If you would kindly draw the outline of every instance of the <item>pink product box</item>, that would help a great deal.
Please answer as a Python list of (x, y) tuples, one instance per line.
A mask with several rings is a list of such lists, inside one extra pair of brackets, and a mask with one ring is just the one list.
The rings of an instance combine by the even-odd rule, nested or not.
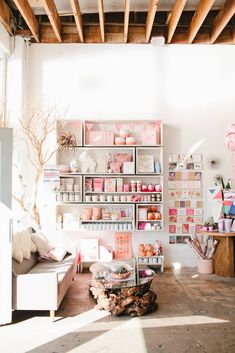
[(104, 184), (104, 179), (102, 178), (94, 178), (93, 181), (93, 187), (95, 192), (103, 192)]
[(97, 207), (96, 207), (94, 208), (93, 209), (93, 216), (97, 217), (101, 217), (101, 208)]
[(85, 182), (85, 187), (86, 191), (92, 191), (92, 181), (93, 181), (90, 177), (89, 179), (87, 178)]
[(89, 145), (113, 145), (114, 143), (114, 133), (111, 131), (88, 131), (86, 137), (87, 135), (87, 140)]
[(108, 211), (104, 211), (103, 209), (102, 214), (102, 219), (107, 220), (111, 219), (110, 218), (110, 212)]
[(145, 230), (145, 225), (146, 227), (147, 222), (139, 222), (138, 225), (138, 230)]
[(118, 192), (123, 192), (123, 179), (121, 178), (117, 178), (116, 181), (117, 186), (116, 184), (117, 193)]
[(123, 191), (126, 192), (130, 192), (130, 185), (128, 184), (124, 184), (123, 187)]
[(116, 192), (116, 179), (114, 178), (105, 178), (105, 192)]

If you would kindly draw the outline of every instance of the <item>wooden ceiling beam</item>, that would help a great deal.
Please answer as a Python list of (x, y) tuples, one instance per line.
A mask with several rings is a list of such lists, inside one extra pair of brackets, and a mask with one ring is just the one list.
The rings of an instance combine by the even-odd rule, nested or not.
[(55, 34), (58, 41), (58, 42), (62, 42), (62, 27), (60, 18), (54, 2), (54, 0), (42, 0), (42, 3), (45, 9), (45, 10)]
[[(137, 25), (129, 24), (128, 39), (129, 43), (138, 44), (145, 44), (146, 26), (144, 25)], [(123, 25), (117, 24), (114, 25), (106, 24), (106, 42), (111, 44), (123, 43)], [(100, 43), (100, 27), (96, 24), (87, 24), (83, 23), (83, 28), (85, 43)], [(63, 24), (63, 43), (80, 43), (80, 39), (78, 33), (77, 28), (75, 24)], [(42, 24), (40, 30), (40, 39), (42, 43), (58, 43), (54, 32), (50, 24)], [(186, 29), (178, 25), (179, 29), (172, 39), (172, 44), (187, 44), (188, 33), (184, 31)], [(210, 34), (209, 29), (207, 26), (204, 33), (198, 33), (192, 45), (197, 44), (210, 44)], [(232, 44), (231, 28), (225, 28), (215, 43), (222, 44)], [(31, 32), (28, 30), (17, 30), (16, 35), (28, 36)], [(165, 28), (162, 28), (162, 32), (157, 33), (164, 35)], [(153, 35), (156, 35), (155, 28), (153, 26)]]
[(176, 29), (178, 23), (182, 13), (187, 0), (176, 0), (173, 7), (168, 23), (168, 30), (167, 39), (167, 43), (170, 43), (172, 39)]
[(73, 13), (79, 36), (81, 42), (84, 42), (83, 32), (83, 28), (82, 17), (78, 0), (70, 0)]
[(29, 4), (28, 0), (14, 0), (15, 5), (16, 5), (25, 21), (29, 28), (36, 42), (40, 42), (39, 37), (39, 25), (37, 20)]
[(100, 25), (101, 39), (102, 43), (106, 42), (105, 41), (105, 35), (104, 18), (104, 11), (103, 0), (98, 0), (98, 4), (99, 18)]
[(150, 39), (152, 29), (154, 21), (157, 8), (158, 4), (158, 0), (150, 0), (147, 17), (146, 24), (146, 43), (148, 43)]
[(130, 5), (130, 0), (125, 0), (125, 5), (124, 22), (124, 43), (127, 43), (128, 39), (128, 35), (129, 21)]
[(230, 20), (235, 13), (235, 0), (227, 0), (224, 6), (219, 12), (215, 19), (214, 20), (212, 25), (212, 29), (210, 38), (210, 42), (211, 44), (215, 42), (217, 38)]
[(197, 34), (205, 19), (211, 9), (212, 5), (214, 4), (215, 0), (200, 0), (200, 2), (191, 21), (189, 28), (188, 41), (188, 43), (192, 43)]
[(11, 35), (13, 35), (12, 27), (11, 22), (11, 13), (9, 8), (6, 4), (4, 0), (0, 0), (0, 21), (3, 25), (8, 33)]
[(235, 19), (233, 19), (232, 35), (232, 43), (235, 44)]

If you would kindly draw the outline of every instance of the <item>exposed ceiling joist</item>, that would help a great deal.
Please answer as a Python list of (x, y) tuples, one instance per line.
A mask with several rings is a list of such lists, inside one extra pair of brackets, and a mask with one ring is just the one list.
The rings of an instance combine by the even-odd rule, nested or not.
[(235, 13), (235, 0), (227, 0), (224, 6), (220, 11), (214, 20), (211, 33), (210, 42), (211, 44), (215, 42), (218, 37), (227, 24)]
[(104, 11), (103, 0), (98, 0), (98, 6), (99, 16), (100, 28), (101, 36), (101, 40), (104, 44), (105, 40), (105, 36), (104, 19)]
[(150, 39), (152, 29), (154, 21), (157, 8), (158, 4), (158, 0), (150, 0), (148, 11), (147, 19), (146, 24), (146, 43), (148, 43)]
[(200, 2), (196, 11), (194, 15), (190, 24), (188, 38), (188, 43), (192, 43), (197, 34), (205, 19), (209, 12), (215, 1), (216, 0), (200, 0)]
[(0, 0), (0, 21), (4, 26), (8, 33), (11, 35), (13, 34), (11, 23), (11, 15), (9, 7), (6, 4), (4, 0)]
[(54, 2), (54, 0), (42, 0), (42, 3), (45, 9), (47, 15), (57, 38), (58, 42), (62, 42), (62, 27), (60, 18)]
[[(106, 43), (114, 44), (119, 42), (119, 44), (123, 43), (123, 26), (119, 25), (114, 25), (106, 24)], [(145, 44), (145, 25), (136, 25), (129, 26), (128, 37), (128, 42), (135, 44)], [(86, 43), (100, 43), (100, 30), (99, 26), (90, 24), (86, 25), (83, 25), (84, 36), (86, 39)], [(65, 24), (63, 27), (63, 43), (75, 43), (79, 42), (79, 37), (76, 25)], [(54, 32), (50, 24), (46, 24), (41, 27), (40, 38), (42, 43), (55, 43), (55, 37)], [(221, 34), (216, 42), (220, 44), (233, 44), (232, 41), (231, 28), (226, 28)], [(175, 34), (172, 40), (172, 44), (187, 44), (187, 40), (188, 36), (187, 33), (181, 32), (182, 33), (175, 33)], [(204, 33), (198, 33), (195, 39), (194, 44), (209, 44), (210, 36), (210, 32)], [(26, 36), (30, 34), (30, 30), (19, 30), (16, 34)], [(164, 28), (163, 31), (158, 33), (163, 33), (165, 30)], [(182, 28), (179, 28), (180, 32)]]
[(167, 43), (170, 43), (174, 34), (178, 23), (181, 15), (183, 11), (185, 5), (187, 1), (188, 0), (176, 0), (173, 7), (169, 20), (168, 25)]
[(130, 6), (130, 0), (125, 0), (125, 5), (124, 22), (124, 43), (127, 43), (128, 37), (129, 20)]
[(78, 0), (70, 0), (73, 13), (79, 36), (81, 42), (84, 42), (83, 32), (82, 17)]
[(39, 37), (39, 25), (37, 20), (29, 4), (28, 0), (14, 0), (15, 5), (16, 5), (25, 21), (29, 28), (32, 34), (36, 41), (36, 42), (40, 42)]
[(235, 18), (233, 22), (232, 33), (232, 41), (234, 45), (235, 43)]

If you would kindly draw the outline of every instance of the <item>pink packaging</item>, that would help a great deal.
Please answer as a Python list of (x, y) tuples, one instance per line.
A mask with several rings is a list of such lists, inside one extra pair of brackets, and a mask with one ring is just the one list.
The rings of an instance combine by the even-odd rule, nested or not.
[(130, 185), (128, 184), (124, 184), (123, 187), (123, 191), (126, 192), (130, 192)]
[(114, 178), (105, 178), (105, 192), (115, 192), (116, 190), (116, 179)]
[(94, 207), (93, 210), (93, 216), (96, 216), (101, 217), (101, 208), (99, 207)]
[(121, 172), (121, 168), (122, 164), (120, 163), (115, 162), (111, 162), (110, 164), (110, 168), (113, 174), (114, 173), (119, 173)]
[(123, 179), (121, 178), (117, 178), (116, 183), (117, 185), (116, 186), (117, 192), (123, 192)]
[(104, 179), (102, 178), (94, 178), (93, 181), (93, 187), (95, 192), (103, 192)]

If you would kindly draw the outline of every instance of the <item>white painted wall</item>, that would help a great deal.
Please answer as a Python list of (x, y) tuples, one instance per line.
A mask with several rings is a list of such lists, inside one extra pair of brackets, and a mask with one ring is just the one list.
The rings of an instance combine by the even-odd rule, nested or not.
[[(154, 47), (150, 45), (56, 45), (32, 44), (29, 49), (29, 66), (28, 71), (30, 100), (36, 97), (44, 97), (56, 103), (62, 111), (67, 111), (67, 118), (88, 119), (161, 119), (164, 125), (165, 167), (169, 152), (186, 152), (190, 147), (201, 139), (206, 139), (196, 152), (203, 153), (204, 163), (204, 177), (203, 182), (206, 202), (206, 188), (213, 183), (213, 175), (220, 173), (226, 178), (231, 177), (230, 156), (224, 145), (224, 136), (227, 125), (235, 121), (235, 91), (234, 87), (235, 77), (235, 46), (199, 46), (195, 45), (187, 46), (174, 46)], [(165, 221), (165, 231), (160, 234), (144, 233), (133, 233), (133, 247), (135, 251), (139, 242), (154, 242), (157, 238), (163, 241), (167, 265), (178, 261), (184, 266), (195, 266), (198, 260), (187, 245), (168, 245), (167, 221)], [(219, 170), (211, 170), (208, 166), (208, 160), (212, 157), (221, 159), (221, 164)], [(167, 173), (165, 168), (165, 220), (167, 218)], [(102, 240), (108, 244), (113, 243), (113, 237), (110, 235)], [(211, 214), (205, 206), (205, 214)]]
[(3, 53), (7, 55), (10, 53), (10, 37), (6, 30), (5, 29), (2, 23), (0, 23), (0, 54)]

